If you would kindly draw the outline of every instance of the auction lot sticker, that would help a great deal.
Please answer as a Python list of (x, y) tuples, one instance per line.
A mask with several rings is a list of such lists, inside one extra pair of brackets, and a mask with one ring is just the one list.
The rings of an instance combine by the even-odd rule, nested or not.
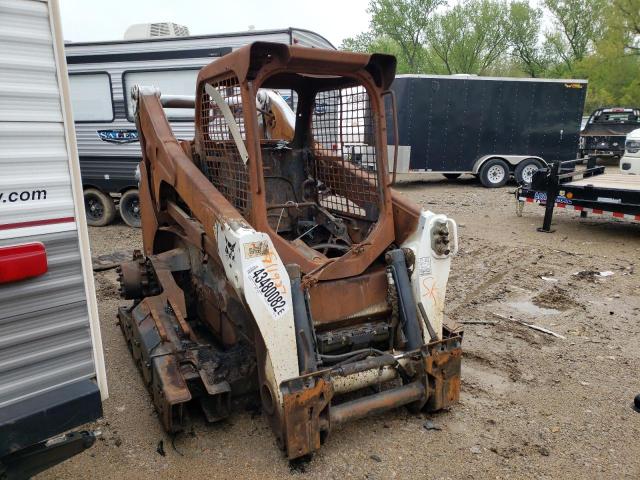
[(284, 288), (277, 268), (270, 268), (260, 264), (256, 264), (248, 268), (247, 275), (258, 292), (260, 296), (276, 318), (281, 316), (287, 309), (287, 300), (283, 294)]

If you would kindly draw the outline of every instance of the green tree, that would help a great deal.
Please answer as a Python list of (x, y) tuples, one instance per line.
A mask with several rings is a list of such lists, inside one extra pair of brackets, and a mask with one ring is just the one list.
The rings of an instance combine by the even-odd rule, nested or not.
[(605, 13), (609, 4), (609, 0), (544, 0), (544, 4), (553, 17), (554, 29), (546, 34), (546, 47), (558, 60), (566, 72), (571, 73), (576, 62), (581, 60), (592, 51), (596, 42), (601, 39), (605, 28)]
[(635, 54), (640, 55), (640, 0), (613, 0), (613, 15), (610, 17), (617, 26), (627, 33), (627, 38), (625, 44), (625, 48)]
[(543, 15), (542, 9), (533, 7), (526, 1), (515, 1), (510, 4), (509, 15), (509, 43), (512, 50), (512, 53), (523, 72), (530, 77), (542, 77), (549, 67), (549, 57), (540, 46), (541, 26), (541, 22)]
[(499, 59), (506, 53), (509, 46), (509, 9), (507, 3), (497, 0), (469, 0), (459, 4), (442, 14), (436, 16), (427, 32), (428, 51), (433, 53), (442, 63), (446, 72), (450, 74), (461, 73), (483, 74)]
[(640, 53), (636, 48), (638, 39), (638, 35), (633, 27), (633, 17), (625, 15), (624, 11), (618, 10), (619, 2), (626, 2), (626, 7), (637, 0), (614, 0), (612, 7), (605, 16), (605, 30), (600, 40), (596, 42), (594, 51), (575, 64), (574, 72), (578, 75), (589, 79), (589, 86), (585, 110), (590, 111), (601, 106), (640, 106)]
[(431, 21), (431, 16), (435, 9), (444, 4), (444, 0), (370, 0), (368, 11), (371, 15), (370, 27), (369, 31), (343, 41), (342, 48), (354, 51), (377, 51), (396, 54), (400, 71), (407, 74), (422, 71), (425, 32)]

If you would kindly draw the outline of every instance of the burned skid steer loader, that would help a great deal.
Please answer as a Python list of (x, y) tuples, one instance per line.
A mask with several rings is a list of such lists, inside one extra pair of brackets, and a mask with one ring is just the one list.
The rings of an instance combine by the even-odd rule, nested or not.
[[(332, 428), (347, 421), (406, 405), (415, 411), (442, 409), (459, 400), (462, 335), (443, 326), (444, 299), (451, 259), (457, 248), (456, 223), (445, 216), (422, 210), (390, 190), (385, 117), (385, 95), (395, 118), (395, 107), (388, 89), (395, 75), (395, 60), (392, 56), (358, 54), (256, 42), (214, 61), (199, 72), (195, 99), (164, 97), (153, 87), (134, 87), (136, 118), (143, 154), (140, 181), (144, 251), (120, 267), (121, 294), (135, 303), (118, 311), (120, 325), (149, 388), (164, 427), (171, 433), (182, 429), (188, 403), (199, 404), (208, 422), (228, 417), (232, 399), (257, 393), (278, 442), (291, 460), (317, 451)], [(190, 101), (195, 110), (195, 139), (179, 142), (172, 133), (163, 108), (188, 108)], [(295, 114), (279, 93), (286, 93), (296, 106)]]

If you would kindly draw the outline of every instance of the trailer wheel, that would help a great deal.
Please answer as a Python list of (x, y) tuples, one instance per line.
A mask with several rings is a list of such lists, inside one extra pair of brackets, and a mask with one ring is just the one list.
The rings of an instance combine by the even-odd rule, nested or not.
[(462, 175), (458, 173), (446, 173), (442, 175), (449, 180), (454, 180), (460, 177)]
[(141, 226), (140, 207), (139, 198), (139, 193), (137, 189), (132, 189), (124, 193), (121, 198), (119, 204), (120, 214), (125, 223), (131, 227), (136, 228), (140, 228)]
[(84, 190), (84, 199), (87, 224), (91, 226), (105, 226), (111, 223), (115, 217), (116, 213), (115, 204), (110, 196), (95, 188), (91, 188)]
[(495, 158), (488, 161), (481, 166), (479, 173), (479, 177), (483, 186), (489, 188), (496, 188), (504, 186), (509, 179), (510, 175), (509, 165), (503, 160)]
[(543, 163), (537, 159), (531, 158), (530, 159), (526, 159), (519, 163), (516, 168), (514, 174), (517, 184), (530, 184), (532, 180), (534, 172), (543, 167)]

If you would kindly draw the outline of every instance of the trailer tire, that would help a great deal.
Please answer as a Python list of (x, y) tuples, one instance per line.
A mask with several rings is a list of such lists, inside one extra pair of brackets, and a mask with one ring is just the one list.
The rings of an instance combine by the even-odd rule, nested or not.
[(497, 158), (489, 160), (482, 165), (479, 172), (479, 177), (483, 186), (487, 188), (496, 188), (504, 186), (510, 178), (510, 172), (509, 165), (504, 160)]
[(456, 173), (446, 173), (442, 175), (449, 180), (454, 180), (458, 179), (461, 175), (462, 174)]
[(132, 189), (125, 192), (121, 197), (119, 205), (120, 214), (124, 222), (129, 226), (133, 228), (140, 228), (141, 226), (140, 208), (139, 197), (139, 191), (136, 189)]
[(543, 163), (539, 160), (534, 158), (530, 158), (522, 161), (516, 166), (514, 174), (517, 184), (530, 184), (532, 180), (534, 172), (544, 167)]
[(95, 188), (89, 188), (84, 190), (84, 198), (86, 219), (88, 225), (93, 226), (100, 227), (108, 225), (114, 220), (116, 213), (116, 208), (113, 199), (107, 194)]

